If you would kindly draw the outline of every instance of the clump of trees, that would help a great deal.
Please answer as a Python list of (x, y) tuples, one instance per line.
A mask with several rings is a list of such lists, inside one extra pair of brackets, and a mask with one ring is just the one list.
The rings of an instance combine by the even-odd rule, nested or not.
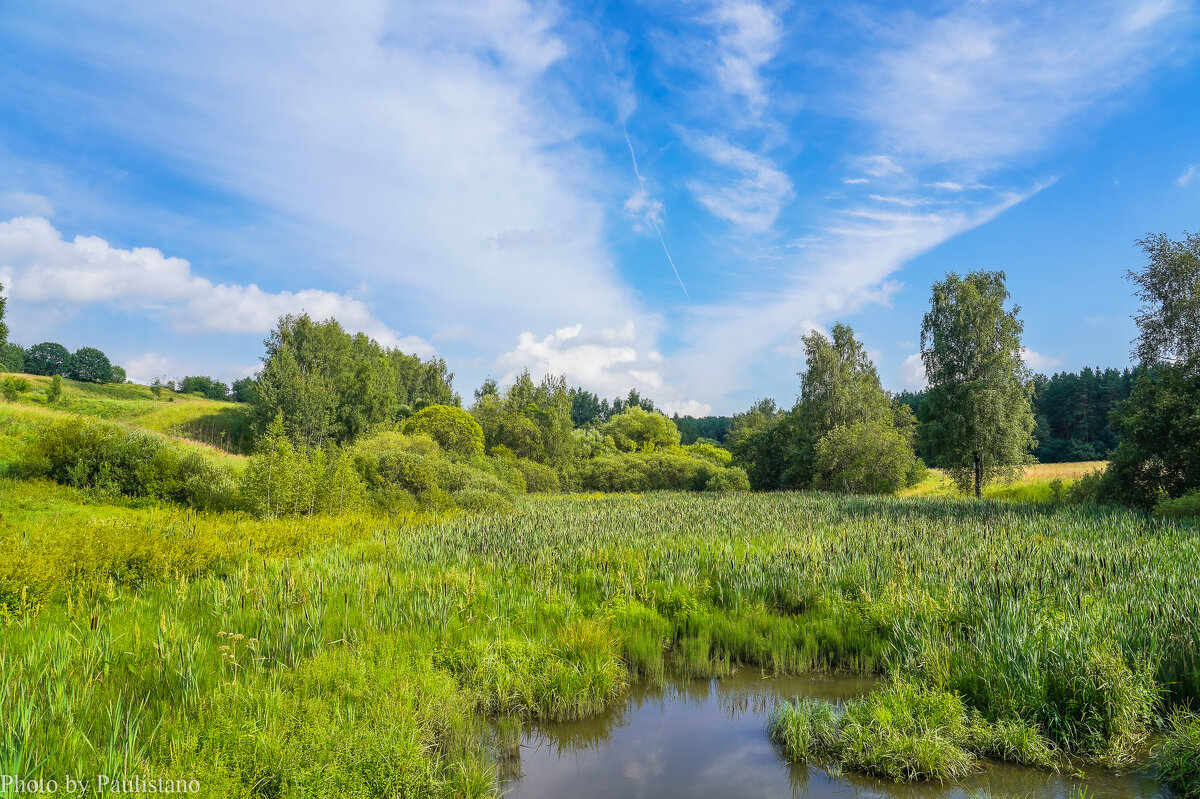
[(262, 433), (275, 417), (282, 415), (293, 442), (312, 447), (322, 447), (327, 441), (346, 445), (376, 426), (403, 420), (415, 410), (434, 404), (459, 406), (460, 400), (451, 387), (452, 377), (442, 359), (423, 360), (393, 348), (386, 348), (361, 333), (350, 335), (333, 319), (315, 323), (307, 314), (284, 316), (265, 343), (266, 352), (250, 398), (255, 429)]
[(833, 326), (831, 339), (815, 331), (804, 337), (807, 369), (801, 373), (801, 391), (796, 405), (789, 411), (780, 411), (772, 400), (760, 400), (749, 411), (734, 418), (727, 438), (736, 463), (745, 466), (751, 485), (758, 489), (818, 488), (856, 493), (891, 493), (919, 478), (922, 473), (913, 449), (914, 416), (908, 406), (891, 399), (883, 389), (874, 366), (849, 326), (839, 323)]

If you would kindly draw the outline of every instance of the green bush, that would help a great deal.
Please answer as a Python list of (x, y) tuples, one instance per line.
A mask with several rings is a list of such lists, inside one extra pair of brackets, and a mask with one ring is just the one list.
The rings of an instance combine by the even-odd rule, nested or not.
[(629, 452), (599, 457), (583, 462), (572, 476), (582, 490), (610, 492), (640, 492), (661, 490), (696, 491), (748, 490), (749, 484), (744, 471), (736, 467), (721, 467), (709, 460), (666, 452)]
[(210, 462), (197, 453), (185, 451), (158, 435), (143, 431), (129, 430), (119, 425), (76, 417), (52, 421), (30, 441), (17, 464), (17, 472), (24, 475), (46, 477), (57, 482), (103, 493), (171, 500), (206, 509), (223, 509), (234, 506), (233, 478), (226, 468)]
[(633, 451), (663, 449), (679, 445), (681, 438), (679, 430), (671, 419), (658, 412), (644, 410), (640, 407), (632, 407), (612, 417), (602, 428), (602, 433), (607, 436), (611, 436), (617, 448), (627, 452)]
[(558, 473), (550, 467), (525, 458), (516, 459), (515, 466), (523, 477), (527, 492), (532, 493), (557, 493), (560, 489), (560, 481)]
[(818, 440), (815, 449), (815, 487), (846, 493), (893, 494), (906, 485), (915, 467), (916, 459), (907, 437), (889, 421), (859, 422), (846, 426), (836, 427)]
[(476, 488), (469, 488), (456, 492), (451, 495), (455, 505), (463, 510), (474, 513), (497, 513), (511, 510), (512, 506), (508, 498), (503, 495)]
[(467, 457), (484, 455), (484, 433), (478, 422), (466, 411), (460, 408), (443, 405), (430, 405), (417, 412), (404, 425), (403, 432), (408, 435), (427, 435), (438, 443), (446, 452)]
[(9, 402), (15, 402), (18, 398), (19, 394), (29, 390), (30, 384), (26, 378), (22, 377), (7, 376), (0, 383), (0, 390), (3, 394), (5, 400)]
[(1200, 490), (1189, 493), (1175, 499), (1161, 499), (1154, 508), (1155, 515), (1170, 517), (1200, 517)]

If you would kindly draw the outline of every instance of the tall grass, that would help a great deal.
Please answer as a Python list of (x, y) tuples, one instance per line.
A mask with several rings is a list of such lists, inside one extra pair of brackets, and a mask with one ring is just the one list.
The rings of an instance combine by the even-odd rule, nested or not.
[[(784, 673), (825, 668), (907, 674), (923, 690), (956, 696), (964, 711), (994, 732), (960, 747), (970, 753), (1001, 754), (1035, 735), (1086, 759), (1121, 761), (1139, 746), (1155, 714), (1200, 695), (1196, 664), (1200, 536), (1194, 528), (1124, 512), (919, 499), (845, 498), (811, 494), (522, 497), (514, 513), (486, 516), (265, 520), (110, 503), (66, 487), (0, 481), (0, 575), (0, 758), (27, 776), (110, 773), (200, 779), (211, 796), (352, 795), (485, 795), (494, 791), (483, 723), (490, 716), (561, 720), (593, 714), (617, 702), (630, 682), (669, 674), (718, 675), (744, 664)], [(918, 708), (912, 725), (925, 724), (934, 715)]]

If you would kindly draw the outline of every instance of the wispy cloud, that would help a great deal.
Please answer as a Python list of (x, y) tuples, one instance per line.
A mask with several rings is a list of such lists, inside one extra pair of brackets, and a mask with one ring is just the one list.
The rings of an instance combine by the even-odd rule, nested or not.
[(1200, 163), (1196, 163), (1187, 166), (1176, 180), (1176, 184), (1181, 187), (1187, 186), (1194, 180), (1200, 178)]
[(1191, 3), (1157, 0), (1135, 3), (1111, 1), (1105, 2), (1069, 2), (1025, 5), (1018, 14), (1006, 4), (976, 3), (962, 4), (933, 19), (916, 18), (893, 29), (895, 46), (884, 46), (865, 74), (859, 101), (862, 114), (877, 125), (883, 142), (897, 151), (925, 159), (993, 164), (1040, 149), (1070, 120), (1118, 90), (1138, 82), (1184, 40), (1186, 32), (1194, 27), (1196, 12)]
[(776, 54), (782, 35), (782, 28), (777, 15), (763, 4), (741, 0), (725, 0), (717, 3), (705, 18), (715, 29), (717, 50), (713, 65), (719, 85), (725, 92), (744, 98), (753, 113), (759, 113), (768, 101), (768, 93), (761, 70)]
[(770, 229), (785, 204), (794, 197), (792, 181), (770, 159), (736, 146), (715, 135), (688, 135), (687, 140), (691, 147), (717, 164), (735, 173), (737, 177), (727, 182), (719, 183), (702, 180), (689, 180), (688, 187), (702, 204), (715, 215), (751, 232), (761, 233)]

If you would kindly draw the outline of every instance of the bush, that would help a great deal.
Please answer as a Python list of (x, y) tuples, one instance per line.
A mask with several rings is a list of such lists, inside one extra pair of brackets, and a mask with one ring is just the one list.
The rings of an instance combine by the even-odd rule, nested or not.
[(582, 490), (610, 492), (640, 492), (662, 490), (717, 491), (724, 490), (748, 490), (749, 482), (744, 471), (735, 467), (720, 467), (706, 459), (693, 458), (678, 454), (654, 452), (641, 452), (602, 456), (582, 463), (573, 476)]
[(557, 493), (560, 489), (560, 481), (558, 473), (550, 467), (525, 458), (516, 459), (515, 467), (523, 477), (526, 489), (529, 493)]
[(681, 438), (679, 430), (671, 419), (661, 413), (644, 410), (640, 407), (630, 407), (629, 409), (612, 417), (602, 428), (602, 433), (607, 436), (611, 436), (617, 448), (627, 452), (642, 450), (663, 449), (679, 445)]
[(846, 493), (893, 494), (906, 485), (914, 472), (916, 459), (906, 436), (889, 421), (877, 422), (860, 422), (847, 426), (836, 427), (817, 442), (815, 450), (815, 487)]
[(132, 431), (115, 424), (75, 417), (51, 422), (30, 441), (17, 464), (17, 471), (27, 476), (43, 476), (60, 483), (104, 493), (171, 500), (206, 509), (225, 509), (233, 506), (233, 478), (227, 469), (207, 461), (201, 455), (184, 451), (160, 436), (142, 431)]
[(429, 405), (415, 414), (404, 424), (403, 433), (410, 435), (427, 435), (435, 441), (447, 452), (457, 455), (471, 457), (484, 455), (484, 437), (483, 430), (475, 419), (463, 409), (444, 405)]
[(1170, 517), (1200, 517), (1200, 490), (1189, 493), (1175, 499), (1161, 499), (1154, 508), (1155, 515)]
[(14, 402), (18, 399), (18, 395), (28, 390), (30, 386), (29, 381), (22, 377), (7, 376), (0, 383), (0, 390), (3, 394), (5, 400), (9, 402)]
[(47, 391), (46, 398), (48, 404), (52, 404), (56, 402), (61, 398), (62, 392), (62, 379), (60, 375), (53, 375), (50, 385)]
[(507, 497), (481, 489), (470, 488), (452, 494), (453, 501), (456, 506), (466, 511), (474, 513), (499, 513), (511, 510), (512, 506)]

